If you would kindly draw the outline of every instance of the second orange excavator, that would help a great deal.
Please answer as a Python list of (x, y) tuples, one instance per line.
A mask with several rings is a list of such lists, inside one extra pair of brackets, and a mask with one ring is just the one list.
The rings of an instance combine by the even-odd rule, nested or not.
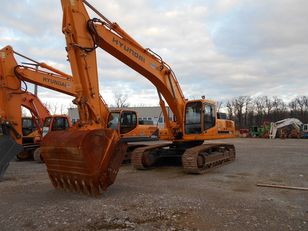
[[(7, 86), (13, 91), (20, 89), (20, 83), (21, 79), (39, 84), (47, 87), (76, 97), (74, 101), (78, 106), (80, 114), (80, 120), (77, 128), (66, 131), (56, 131), (47, 134), (41, 144), (41, 152), (48, 169), (49, 176), (54, 186), (69, 188), (73, 187), (77, 190), (97, 195), (100, 189), (106, 189), (114, 180), (126, 149), (126, 145), (120, 141), (120, 137), (117, 131), (107, 127), (107, 123), (109, 112), (107, 107), (102, 100), (99, 93), (97, 76), (84, 70), (81, 74), (75, 73), (72, 77), (44, 64), (38, 65), (54, 73), (50, 74), (44, 71), (33, 71), (29, 68), (17, 65), (13, 55), (14, 51), (11, 47), (7, 47), (1, 50), (1, 66), (6, 79), (10, 82)], [(9, 115), (6, 121), (12, 121), (13, 132), (20, 137), (21, 131), (21, 97), (12, 97), (7, 91), (5, 95), (12, 98), (7, 98), (8, 107), (4, 108), (4, 112)], [(11, 148), (7, 148), (7, 153), (12, 153)], [(93, 69), (94, 73), (95, 75), (97, 69)], [(19, 139), (15, 139), (20, 143)], [(5, 168), (6, 164), (2, 164)]]

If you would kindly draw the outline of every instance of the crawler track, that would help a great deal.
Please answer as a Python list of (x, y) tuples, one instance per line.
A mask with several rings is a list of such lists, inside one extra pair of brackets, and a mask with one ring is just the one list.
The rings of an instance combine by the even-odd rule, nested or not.
[(202, 174), (212, 169), (223, 165), (232, 162), (235, 158), (235, 149), (234, 145), (230, 144), (225, 144), (206, 144), (188, 149), (184, 153), (182, 156), (182, 162), (183, 168), (186, 173)]
[(156, 157), (150, 153), (152, 152), (150, 151), (158, 150), (165, 147), (169, 145), (170, 144), (161, 144), (159, 145), (147, 146), (135, 149), (132, 153), (131, 156), (131, 162), (134, 168), (140, 170), (150, 169), (155, 162), (156, 161)]
[(132, 163), (135, 169), (141, 170), (153, 168), (158, 158), (170, 157), (170, 152), (171, 148), (175, 156), (181, 156), (183, 169), (185, 173), (202, 174), (212, 169), (223, 165), (232, 162), (235, 158), (235, 149), (234, 145), (230, 144), (218, 143), (213, 144), (205, 144), (196, 146), (191, 148), (181, 149), (177, 149), (169, 144), (156, 145), (152, 146), (148, 146), (135, 149), (132, 154)]

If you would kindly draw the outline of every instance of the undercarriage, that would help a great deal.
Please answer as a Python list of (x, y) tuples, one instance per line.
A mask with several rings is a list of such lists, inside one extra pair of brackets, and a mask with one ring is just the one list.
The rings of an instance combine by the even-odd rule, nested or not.
[(157, 163), (164, 163), (168, 159), (180, 160), (183, 168), (184, 172), (194, 174), (202, 174), (212, 169), (223, 165), (232, 162), (235, 158), (235, 148), (233, 144), (222, 143), (202, 144), (202, 142), (173, 142), (175, 143), (167, 144), (153, 145), (139, 148), (135, 149), (131, 155), (131, 160), (134, 168), (141, 170), (153, 168), (157, 166)]

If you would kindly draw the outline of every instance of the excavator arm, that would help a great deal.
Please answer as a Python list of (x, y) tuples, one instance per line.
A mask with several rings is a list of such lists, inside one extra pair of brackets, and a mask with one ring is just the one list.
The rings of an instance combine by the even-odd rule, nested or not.
[[(4, 56), (3, 61), (5, 70), (10, 70), (12, 77), (15, 77), (16, 84), (15, 85), (25, 81), (62, 93), (70, 96), (77, 97), (78, 93), (78, 78), (73, 78), (72, 76), (65, 73), (59, 70), (44, 63), (38, 62), (15, 51), (13, 49), (11, 46), (6, 46), (0, 51)], [(107, 105), (101, 96), (99, 94), (99, 106), (100, 110), (99, 114), (101, 114), (102, 118), (101, 122), (103, 127), (105, 127), (107, 123), (109, 113)], [(16, 60), (14, 56), (20, 56), (30, 61), (36, 66), (40, 68), (40, 69), (34, 67), (29, 65), (19, 65)]]
[[(234, 135), (234, 123), (231, 121), (227, 122), (217, 119), (215, 104), (213, 101), (202, 99), (199, 100), (201, 109), (199, 109), (201, 128), (198, 136), (192, 135), (195, 131), (185, 127), (186, 123), (191, 119), (186, 117), (188, 116), (186, 112), (193, 109), (187, 107), (188, 103), (195, 103), (185, 99), (182, 90), (172, 69), (161, 57), (150, 49), (142, 46), (120, 27), (117, 23), (113, 23), (104, 16), (89, 3), (85, 0), (80, 0), (72, 2), (64, 0), (66, 6), (64, 9), (64, 19), (69, 17), (73, 22), (65, 24), (71, 27), (74, 23), (80, 26), (74, 29), (79, 31), (79, 37), (83, 38), (87, 38), (87, 44), (77, 43), (71, 43), (75, 46), (82, 47), (88, 56), (94, 56), (95, 50), (98, 47), (104, 50), (136, 71), (149, 80), (154, 85), (157, 90), (161, 107), (165, 120), (165, 129), (162, 129), (160, 133), (161, 138), (176, 141), (199, 141), (207, 139), (222, 138), (229, 138)], [(205, 117), (200, 113), (205, 110), (205, 104), (211, 104), (212, 120), (217, 122), (217, 126), (213, 123), (211, 131), (207, 131), (209, 126), (204, 125)], [(96, 18), (90, 19), (86, 10), (85, 5), (95, 12), (100, 18)], [(169, 120), (166, 109), (165, 100), (174, 115), (173, 120)]]
[(36, 127), (40, 132), (41, 134), (41, 128), (43, 125), (44, 121), (46, 117), (50, 116), (50, 114), (49, 110), (48, 110), (37, 96), (29, 92), (25, 92), (22, 94), (22, 98), (21, 105), (29, 110), (33, 118)]
[[(87, 29), (93, 39), (93, 47), (98, 46), (139, 73), (150, 81), (157, 89), (160, 101), (160, 104), (166, 119), (166, 127), (169, 131), (169, 135), (176, 136), (179, 132), (183, 133), (185, 98), (174, 73), (169, 65), (157, 54), (148, 48), (144, 48), (129, 35), (117, 24), (113, 23), (96, 10), (94, 7), (84, 0), (83, 3), (96, 12), (101, 18), (101, 19), (94, 18), (94, 19), (87, 18)], [(165, 109), (165, 104), (162, 98), (164, 98), (174, 114), (176, 119), (176, 123), (173, 123), (167, 119), (167, 113)], [(86, 15), (83, 11), (78, 13)]]

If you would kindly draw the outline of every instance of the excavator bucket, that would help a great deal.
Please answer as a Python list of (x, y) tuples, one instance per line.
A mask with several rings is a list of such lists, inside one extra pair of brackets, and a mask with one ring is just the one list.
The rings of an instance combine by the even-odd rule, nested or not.
[(71, 191), (84, 193), (96, 196), (100, 195), (109, 186), (113, 183), (115, 179), (126, 151), (126, 144), (120, 142), (119, 136), (117, 132), (111, 129), (97, 129), (95, 130), (84, 130), (58, 131), (49, 133), (45, 136), (41, 145), (41, 154), (45, 162), (50, 179), (54, 187)]
[(22, 145), (19, 144), (14, 141), (10, 136), (6, 135), (0, 135), (0, 181), (1, 181), (6, 170), (9, 165), (9, 162), (19, 153), (23, 150), (23, 149)]

